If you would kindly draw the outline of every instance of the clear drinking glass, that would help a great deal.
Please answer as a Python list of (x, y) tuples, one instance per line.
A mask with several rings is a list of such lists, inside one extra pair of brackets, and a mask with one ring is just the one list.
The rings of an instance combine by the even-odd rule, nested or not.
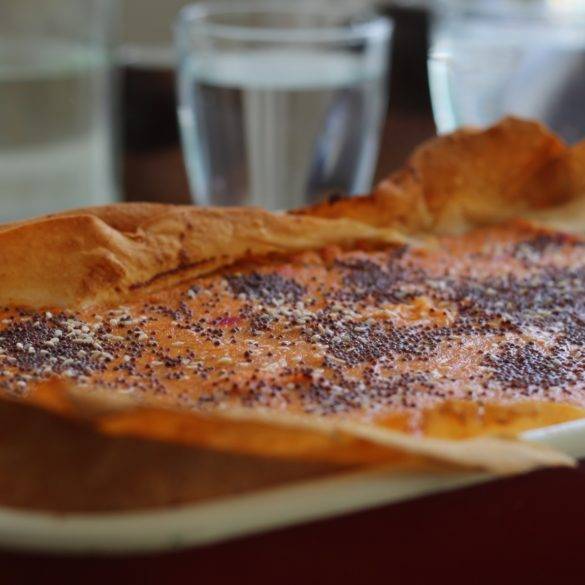
[(116, 193), (114, 177), (112, 139), (112, 96), (110, 55), (110, 39), (112, 28), (112, 2), (107, 0), (0, 0), (0, 221), (12, 220), (66, 208), (104, 203), (113, 200)]
[(180, 12), (176, 33), (179, 56), (179, 116), (186, 162), (193, 195), (198, 203), (218, 205), (257, 205), (272, 209), (285, 209), (315, 201), (332, 192), (352, 194), (367, 191), (371, 186), (387, 99), (387, 73), (392, 24), (380, 16), (350, 13), (328, 3), (316, 5), (257, 2), (221, 3), (190, 5)]
[(449, 132), (462, 125), (488, 126), (507, 114), (539, 119), (572, 143), (585, 137), (585, 2), (568, 0), (526, 2), (522, 1), (479, 0), (474, 2), (446, 2), (434, 17), (428, 67), (433, 109), (439, 133)]

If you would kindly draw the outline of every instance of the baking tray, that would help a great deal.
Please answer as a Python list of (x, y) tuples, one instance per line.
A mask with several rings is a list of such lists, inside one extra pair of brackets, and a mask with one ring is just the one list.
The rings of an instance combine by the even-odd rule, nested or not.
[[(0, 507), (0, 546), (7, 549), (74, 554), (118, 554), (156, 551), (160, 552), (204, 545), (259, 532), (362, 510), (496, 479), (496, 475), (484, 473), (406, 473), (380, 469), (351, 473), (203, 503), (153, 511), (103, 514), (56, 514), (21, 511)], [(523, 433), (524, 439), (540, 441), (578, 458), (585, 457), (585, 419)]]

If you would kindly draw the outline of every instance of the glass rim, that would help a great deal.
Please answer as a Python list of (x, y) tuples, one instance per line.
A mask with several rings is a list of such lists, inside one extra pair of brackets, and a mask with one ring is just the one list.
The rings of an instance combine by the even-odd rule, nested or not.
[[(368, 9), (359, 10), (355, 8), (344, 10), (339, 6), (331, 4), (312, 6), (306, 4), (292, 5), (264, 0), (253, 0), (235, 3), (223, 1), (215, 2), (199, 2), (187, 5), (179, 11), (175, 25), (177, 32), (196, 23), (201, 23), (200, 32), (214, 38), (229, 40), (263, 42), (326, 42), (353, 42), (363, 40), (388, 39), (393, 31), (393, 20)], [(257, 14), (324, 16), (355, 18), (355, 22), (350, 21), (346, 24), (329, 24), (321, 26), (278, 27), (248, 26), (211, 22), (211, 18), (224, 15), (246, 15)]]

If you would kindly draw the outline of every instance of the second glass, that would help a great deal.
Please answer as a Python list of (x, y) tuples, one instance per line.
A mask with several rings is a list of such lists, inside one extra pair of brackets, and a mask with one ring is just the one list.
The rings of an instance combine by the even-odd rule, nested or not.
[(103, 204), (115, 201), (118, 195), (115, 164), (114, 108), (115, 88), (113, 83), (111, 55), (116, 11), (115, 1), (109, 0), (10, 0), (0, 0), (0, 221), (12, 221), (68, 208)]
[(287, 209), (316, 201), (333, 192), (352, 194), (367, 191), (371, 186), (387, 99), (387, 75), (392, 25), (386, 18), (341, 12), (337, 9), (292, 7), (263, 3), (218, 3), (189, 6), (181, 12), (176, 32), (179, 55), (179, 116), (186, 162), (193, 194), (197, 203), (208, 205), (256, 205), (271, 209)]
[(465, 125), (487, 127), (509, 114), (540, 120), (571, 144), (585, 138), (585, 13), (583, 2), (560, 2), (508, 0), (479, 0), (475, 2), (460, 0), (444, 0), (434, 16), (428, 66), (433, 109), (438, 131), (445, 134)]

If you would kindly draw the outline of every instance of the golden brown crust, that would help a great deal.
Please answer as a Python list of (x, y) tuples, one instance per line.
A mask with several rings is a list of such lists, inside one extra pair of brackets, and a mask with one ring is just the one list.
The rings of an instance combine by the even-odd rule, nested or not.
[(350, 245), (358, 241), (386, 242), (400, 241), (401, 236), (391, 229), (374, 227), (344, 219), (334, 222), (318, 218), (274, 214), (258, 209), (222, 209), (143, 204), (122, 204), (101, 208), (93, 208), (45, 217), (4, 227), (0, 232), (0, 304), (71, 307), (86, 303), (103, 302), (119, 302), (132, 288), (171, 283), (177, 279), (203, 274), (247, 256), (280, 254), (321, 247), (332, 243)]
[[(553, 209), (585, 201), (585, 142), (569, 148), (540, 124), (509, 117), (497, 125), (484, 131), (467, 129), (427, 141), (415, 151), (404, 168), (379, 183), (371, 195), (316, 205), (300, 212), (327, 218), (349, 217), (374, 226), (391, 226), (412, 233), (460, 233), (477, 226), (492, 224), (545, 209), (544, 218)], [(582, 230), (584, 215), (579, 218)]]
[(561, 205), (536, 209), (528, 212), (526, 216), (555, 229), (576, 232), (585, 232), (585, 140), (565, 151), (561, 156), (554, 159), (529, 181), (526, 190), (534, 193), (544, 200), (551, 193), (559, 194)]
[[(514, 216), (524, 216), (541, 221), (553, 217), (555, 224), (569, 229), (583, 228), (580, 214), (585, 212), (585, 143), (569, 149), (537, 123), (509, 119), (486, 131), (465, 130), (431, 141), (415, 151), (406, 168), (380, 183), (372, 195), (323, 204), (289, 214), (273, 214), (257, 209), (213, 209), (147, 204), (127, 204), (77, 210), (0, 227), (0, 304), (71, 308), (94, 303), (120, 303), (137, 288), (158, 288), (214, 270), (244, 258), (318, 248), (332, 244), (350, 246), (362, 241), (377, 244), (401, 241), (414, 235), (464, 231), (475, 226), (496, 223)], [(324, 459), (344, 464), (381, 462), (427, 464), (433, 461), (509, 472), (543, 465), (571, 463), (564, 455), (533, 445), (526, 445), (503, 438), (481, 438), (464, 441), (430, 440), (363, 425), (323, 422), (314, 417), (267, 417), (261, 412), (232, 412), (204, 416), (155, 410), (155, 419), (134, 404), (113, 404), (97, 392), (89, 403), (87, 394), (58, 383), (36, 397), (37, 405), (62, 415), (84, 419), (106, 434), (144, 436), (164, 441), (179, 441), (222, 449), (222, 437), (244, 436), (273, 445), (271, 456), (278, 456), (279, 439), (298, 448), (296, 456), (306, 459)], [(163, 498), (144, 497), (144, 506), (196, 498), (195, 492), (171, 487)], [(287, 479), (321, 470), (309, 464), (281, 474)], [(25, 500), (3, 496), (0, 480), (0, 501), (27, 505)], [(114, 439), (95, 439), (106, 451)], [(59, 508), (59, 504), (42, 498), (42, 506)], [(108, 500), (102, 507), (125, 505)], [(175, 431), (181, 425), (190, 429), (186, 434)], [(246, 452), (255, 452), (249, 443)]]

